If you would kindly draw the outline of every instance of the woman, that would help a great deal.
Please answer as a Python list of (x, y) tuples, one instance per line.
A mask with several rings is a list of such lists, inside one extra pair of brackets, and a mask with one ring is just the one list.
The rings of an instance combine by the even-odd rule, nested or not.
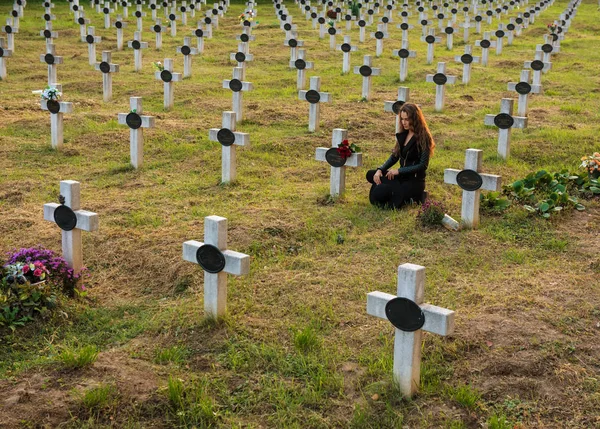
[[(422, 112), (416, 104), (406, 103), (401, 106), (399, 113), (401, 124), (401, 132), (396, 134), (396, 144), (389, 159), (377, 169), (368, 171), (367, 179), (372, 185), (369, 196), (371, 204), (386, 208), (393, 208), (397, 209), (412, 201), (420, 201), (425, 187), (425, 178), (430, 158), (434, 153), (435, 144), (427, 125)], [(400, 167), (396, 169), (390, 168), (400, 161)]]

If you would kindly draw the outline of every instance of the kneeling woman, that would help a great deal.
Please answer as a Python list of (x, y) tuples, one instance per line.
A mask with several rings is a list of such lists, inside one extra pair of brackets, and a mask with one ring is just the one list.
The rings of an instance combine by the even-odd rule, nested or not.
[[(396, 134), (396, 143), (388, 160), (375, 170), (368, 171), (367, 179), (372, 185), (369, 196), (371, 204), (386, 208), (399, 208), (412, 201), (420, 201), (425, 188), (425, 179), (430, 157), (433, 155), (435, 144), (424, 118), (423, 113), (417, 105), (410, 103), (405, 103), (400, 109), (401, 132)], [(401, 165), (396, 169), (391, 169), (399, 160)]]

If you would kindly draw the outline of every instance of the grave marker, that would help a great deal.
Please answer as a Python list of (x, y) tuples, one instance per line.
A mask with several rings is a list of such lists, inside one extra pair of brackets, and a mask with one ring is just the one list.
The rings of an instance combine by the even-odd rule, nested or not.
[(173, 108), (174, 102), (174, 82), (182, 81), (182, 77), (181, 73), (173, 73), (173, 60), (169, 58), (165, 58), (163, 65), (163, 71), (155, 71), (155, 78), (164, 82), (164, 109), (167, 110)]
[(437, 68), (437, 73), (432, 75), (433, 74), (427, 74), (426, 79), (427, 82), (432, 82), (436, 84), (436, 89), (435, 110), (440, 113), (443, 109), (445, 100), (445, 84), (454, 84), (456, 81), (456, 77), (446, 75), (446, 67), (445, 62), (439, 62)]
[(40, 62), (48, 64), (48, 85), (51, 85), (57, 82), (57, 72), (56, 68), (58, 64), (63, 64), (63, 57), (59, 56), (56, 56), (54, 44), (46, 44), (46, 54), (40, 54)]
[(89, 24), (90, 20), (85, 18), (82, 12), (77, 19), (77, 23), (79, 24), (80, 34), (80, 38), (81, 42), (85, 42), (86, 37), (87, 33), (87, 24)]
[(17, 31), (19, 30), (17, 26), (13, 24), (13, 22), (12, 18), (7, 18), (6, 23), (6, 24), (2, 29), (5, 34), (6, 32), (7, 45), (7, 49), (12, 50), (10, 51), (14, 52), (14, 34), (19, 32)]
[(337, 151), (338, 146), (347, 139), (347, 129), (333, 129), (332, 144), (331, 148), (317, 147), (315, 156), (317, 161), (323, 161), (327, 162), (331, 165), (330, 182), (330, 196), (337, 197), (341, 195), (345, 192), (345, 181), (346, 167), (357, 167), (362, 166), (362, 153), (353, 153), (347, 158), (341, 157)]
[(109, 4), (108, 2), (105, 2), (103, 9), (104, 18), (105, 28), (106, 29), (110, 28), (110, 14), (115, 11), (112, 9), (110, 9)]
[(177, 27), (177, 21), (178, 17), (174, 13), (170, 13), (168, 16), (168, 18), (170, 22), (171, 33), (171, 37), (176, 37)]
[(520, 82), (517, 83), (511, 82), (508, 83), (508, 91), (516, 91), (518, 94), (518, 111), (517, 115), (523, 117), (528, 116), (528, 102), (529, 94), (533, 93), (538, 94), (542, 93), (542, 89), (540, 85), (532, 85), (529, 83), (530, 79), (530, 74), (529, 70), (522, 70), (520, 77)]
[(135, 18), (136, 16), (137, 27), (137, 31), (141, 33), (143, 30), (143, 17), (147, 16), (146, 15), (146, 13), (144, 13), (139, 10), (138, 10), (134, 12)]
[(319, 127), (320, 106), (320, 102), (331, 102), (332, 99), (329, 93), (324, 92), (320, 92), (320, 77), (311, 77), (309, 89), (308, 91), (304, 90), (299, 91), (299, 100), (304, 100), (309, 102), (309, 132), (314, 132), (318, 131)]
[(298, 48), (304, 46), (304, 42), (299, 40), (297, 40), (297, 35), (293, 33), (292, 34), (290, 39), (285, 40), (284, 45), (290, 47), (290, 61), (295, 61), (297, 58), (297, 52)]
[(356, 21), (356, 24), (359, 28), (359, 42), (364, 43), (365, 41), (365, 28), (367, 24), (367, 23), (361, 15), (360, 20)]
[(123, 49), (123, 30), (127, 25), (127, 23), (123, 22), (122, 19), (121, 15), (117, 15), (117, 19), (114, 24), (114, 26), (116, 29), (117, 46), (117, 50), (119, 51)]
[(464, 54), (460, 56), (455, 56), (455, 61), (463, 64), (463, 70), (462, 83), (466, 85), (470, 82), (470, 77), (472, 65), (474, 63), (479, 63), (480, 58), (472, 55), (472, 49), (471, 45), (465, 45)]
[(405, 82), (408, 72), (408, 58), (416, 58), (416, 51), (409, 50), (408, 44), (408, 40), (406, 39), (402, 41), (402, 48), (398, 50), (393, 50), (393, 55), (400, 57), (400, 67), (399, 76), (400, 82)]
[(243, 92), (245, 92), (253, 90), (253, 86), (251, 82), (243, 82), (243, 69), (236, 66), (233, 70), (233, 79), (229, 80), (223, 80), (223, 88), (232, 90), (232, 109), (236, 114), (236, 118), (239, 123), (243, 120)]
[(40, 36), (44, 37), (46, 42), (46, 44), (53, 44), (53, 38), (57, 38), (59, 33), (52, 31), (52, 23), (50, 22), (46, 22), (44, 30), (40, 31)]
[(237, 67), (241, 67), (243, 70), (242, 80), (245, 78), (245, 65), (247, 61), (253, 61), (253, 55), (244, 51), (246, 47), (244, 43), (238, 43), (238, 53), (230, 53), (230, 60), (233, 60), (237, 62)]
[(529, 68), (533, 70), (533, 75), (532, 84), (537, 85), (541, 87), (541, 75), (543, 71), (547, 71), (551, 69), (552, 63), (548, 62), (541, 61), (541, 52), (536, 50), (534, 61), (528, 61), (524, 62), (524, 67)]
[(162, 46), (162, 35), (167, 29), (167, 27), (162, 25), (162, 20), (160, 19), (156, 19), (155, 23), (156, 24), (151, 27), (151, 31), (155, 33), (155, 49), (157, 50), (161, 50)]
[(510, 156), (511, 128), (523, 128), (527, 127), (528, 117), (513, 116), (513, 108), (514, 100), (510, 98), (503, 98), (501, 102), (501, 107), (499, 115), (487, 114), (485, 117), (484, 125), (494, 126), (498, 127), (499, 131), (498, 146), (498, 154), (505, 160)]
[(222, 129), (209, 129), (209, 141), (218, 141), (222, 147), (222, 183), (228, 183), (236, 180), (237, 155), (236, 146), (250, 146), (249, 133), (236, 132), (236, 112), (230, 111), (224, 111), (222, 117)]
[(435, 29), (428, 29), (428, 35), (424, 37), (421, 37), (421, 41), (426, 42), (427, 44), (427, 64), (432, 64), (434, 55), (434, 43), (441, 43), (441, 37), (435, 35)]
[(204, 51), (204, 37), (205, 33), (202, 25), (200, 21), (197, 25), (197, 29), (194, 32), (194, 34), (197, 39), (197, 49), (198, 53), (202, 54)]
[(485, 32), (482, 40), (476, 40), (475, 46), (481, 47), (482, 52), (481, 59), (481, 64), (487, 67), (488, 64), (489, 48), (496, 47), (496, 41), (490, 41), (490, 32)]
[(351, 37), (347, 35), (348, 36), (344, 36), (344, 41), (341, 45), (337, 45), (336, 49), (343, 52), (343, 64), (342, 73), (344, 74), (349, 73), (350, 69), (350, 53), (358, 50), (358, 47), (351, 45)]
[(501, 55), (503, 46), (503, 40), (506, 35), (503, 24), (499, 23), (501, 24), (498, 24), (498, 28), (495, 32), (496, 42), (496, 55)]
[(112, 98), (112, 73), (119, 72), (119, 65), (111, 63), (111, 58), (112, 56), (111, 51), (102, 51), (102, 62), (98, 63), (95, 63), (95, 70), (102, 72), (103, 80), (103, 98), (104, 102), (109, 102)]
[(409, 87), (399, 87), (398, 90), (397, 101), (384, 101), (384, 111), (394, 113), (396, 119), (395, 122), (396, 124), (395, 133), (399, 133), (401, 129), (399, 110), (403, 104), (409, 101)]
[(381, 72), (381, 69), (372, 67), (372, 57), (369, 55), (365, 55), (363, 65), (354, 67), (354, 73), (359, 74), (363, 76), (362, 91), (362, 98), (369, 101), (372, 85), (372, 76), (379, 76)]
[(182, 54), (184, 59), (184, 70), (183, 77), (186, 78), (191, 77), (192, 69), (192, 56), (198, 54), (198, 50), (191, 47), (191, 37), (184, 37), (184, 41), (182, 46), (177, 47), (177, 52)]
[(378, 24), (377, 28), (378, 28), (376, 32), (372, 33), (371, 32), (371, 37), (376, 39), (376, 57), (380, 57), (382, 55), (383, 51), (383, 39), (385, 39), (389, 38), (389, 34), (388, 33), (384, 31), (383, 26), (382, 24)]
[(95, 35), (95, 29), (93, 26), (89, 26), (87, 32), (86, 41), (88, 45), (89, 64), (92, 66), (96, 64), (96, 43), (101, 42), (101, 37)]
[[(69, 102), (61, 102), (57, 100), (45, 100), (41, 99), (41, 109), (49, 111), (51, 113), (50, 117), (51, 121), (51, 145), (53, 149), (61, 149), (64, 140), (63, 137), (63, 114), (73, 113), (73, 105)], [(56, 88), (58, 92), (61, 92), (63, 86), (56, 84), (50, 84), (50, 88)]]
[(134, 70), (137, 72), (142, 70), (142, 49), (146, 49), (148, 46), (148, 42), (141, 42), (141, 37), (140, 32), (136, 31), (134, 34), (134, 40), (128, 42), (128, 47), (134, 49)]
[(444, 29), (445, 35), (446, 33), (447, 43), (447, 50), (452, 50), (453, 48), (453, 35), (455, 31), (451, 21), (448, 21), (448, 25)]
[(314, 65), (313, 62), (309, 62), (305, 60), (305, 49), (300, 49), (298, 53), (298, 58), (294, 61), (290, 61), (290, 68), (295, 68), (297, 71), (297, 90), (300, 90), (304, 89), (306, 81), (306, 70), (312, 69)]
[(7, 62), (7, 58), (12, 56), (12, 51), (6, 47), (6, 41), (4, 38), (0, 38), (0, 80), (6, 80), (7, 76), (7, 67), (6, 69)]
[(142, 97), (130, 97), (130, 113), (118, 113), (118, 123), (122, 125), (127, 125), (130, 129), (130, 161), (132, 166), (137, 169), (143, 165), (143, 149), (144, 145), (143, 128), (153, 128), (155, 125), (155, 117), (142, 115)]

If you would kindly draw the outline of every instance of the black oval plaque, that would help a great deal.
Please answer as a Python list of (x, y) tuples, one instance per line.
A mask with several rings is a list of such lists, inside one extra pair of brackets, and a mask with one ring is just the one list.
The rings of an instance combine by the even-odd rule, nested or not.
[(108, 8), (103, 8), (103, 12), (104, 14), (108, 14), (110, 13), (110, 9)]
[(491, 45), (491, 42), (489, 40), (485, 39), (480, 41), (480, 47), (484, 49), (488, 49)]
[(142, 125), (142, 119), (139, 114), (138, 114), (134, 112), (130, 112), (126, 117), (126, 124), (132, 129), (139, 129)]
[(325, 157), (327, 162), (333, 167), (340, 167), (344, 166), (346, 162), (346, 158), (342, 157), (338, 151), (337, 148), (331, 148), (326, 151)]
[(3, 57), (4, 57), (4, 50), (1, 46), (0, 48), (0, 58)]
[(551, 33), (552, 39), (555, 43), (559, 38), (558, 34), (553, 33), (552, 35)]
[(494, 119), (494, 123), (498, 128), (503, 129), (508, 129), (512, 127), (514, 123), (514, 120), (512, 116), (506, 113), (501, 113), (497, 115), (496, 115)]
[(52, 34), (50, 30), (45, 30), (43, 31), (44, 37), (48, 39), (52, 37)]
[(427, 35), (425, 39), (426, 43), (431, 44), (435, 43), (435, 36), (431, 35)]
[(398, 52), (398, 56), (401, 58), (408, 58), (410, 54), (409, 50), (405, 49), (400, 49)]
[(359, 69), (360, 74), (365, 77), (371, 76), (372, 72), (372, 68), (370, 66), (366, 65), (362, 65)]
[(358, 23), (359, 27), (365, 27), (366, 25), (366, 21), (362, 20), (359, 20)]
[(44, 16), (43, 17), (45, 21), (51, 21), (51, 17), (50, 14), (44, 14)]
[(523, 19), (519, 17), (520, 18), (516, 18), (516, 20), (515, 20), (517, 24), (521, 24), (523, 23)]
[(234, 144), (235, 140), (235, 136), (233, 132), (229, 129), (227, 128), (221, 128), (217, 133), (217, 138), (218, 142), (222, 144), (224, 146), (230, 146)]
[(171, 21), (175, 21), (176, 20), (176, 16), (175, 14), (171, 14), (170, 13), (169, 18)]
[(162, 29), (161, 25), (157, 25), (159, 24), (153, 26), (153, 31), (156, 33), (161, 33)]
[(60, 103), (56, 100), (47, 100), (47, 105), (48, 111), (53, 114), (56, 114), (60, 112)]
[(551, 53), (553, 50), (553, 48), (551, 44), (543, 44), (541, 48), (544, 53)]
[(481, 22), (483, 18), (481, 17), (483, 16), (478, 15), (476, 16), (475, 17), (475, 21), (477, 22)]
[(401, 100), (397, 100), (392, 106), (392, 111), (396, 114), (398, 114), (400, 112), (400, 108), (405, 104), (405, 101)]
[(318, 23), (321, 24), (325, 24), (325, 18), (323, 17), (319, 17), (318, 19)]
[(405, 23), (402, 23), (400, 26), (401, 30), (405, 31), (409, 29), (409, 24)]
[(173, 77), (172, 73), (168, 70), (162, 70), (160, 74), (161, 80), (164, 82), (168, 83), (172, 81)]
[(212, 12), (213, 15), (218, 15), (219, 12), (218, 9), (213, 9)]
[(292, 48), (296, 48), (298, 45), (298, 43), (296, 39), (290, 39), (288, 42), (289, 47)]
[(110, 73), (110, 64), (107, 62), (104, 61), (99, 64), (99, 68), (102, 73)]
[(463, 54), (461, 57), (461, 62), (464, 64), (471, 64), (473, 61), (473, 56), (469, 54)]
[(242, 82), (240, 80), (236, 79), (233, 79), (229, 81), (229, 87), (232, 91), (237, 92), (241, 91), (243, 86)]
[(420, 22), (422, 26), (426, 26), (430, 24), (429, 23), (427, 20), (421, 20), (421, 22)]
[(543, 70), (544, 66), (544, 64), (542, 61), (538, 60), (535, 60), (531, 62), (531, 68), (535, 71), (539, 71)]
[(341, 46), (341, 50), (346, 53), (351, 51), (351, 45), (347, 43), (343, 43)]
[(190, 55), (191, 51), (190, 47), (186, 45), (185, 45), (181, 47), (181, 53), (186, 56), (189, 55)]
[(246, 34), (244, 33), (240, 35), (240, 41), (245, 43), (249, 41), (249, 36)]
[(525, 95), (530, 93), (532, 88), (531, 89), (531, 85), (527, 82), (520, 82), (515, 85), (515, 90), (520, 94)]
[(180, 9), (181, 12), (184, 13), (188, 10), (186, 8), (185, 6), (181, 6)]
[(352, 16), (348, 14), (345, 15), (345, 19), (346, 21), (350, 21), (352, 20)]
[(510, 22), (507, 26), (507, 30), (510, 31), (516, 30), (515, 29), (515, 25), (511, 23)]
[(79, 18), (78, 19), (78, 24), (81, 25), (85, 25), (85, 19), (81, 17)]
[(140, 18), (142, 17), (142, 13), (140, 11), (136, 11), (135, 14), (136, 18)]
[(294, 64), (295, 64), (295, 67), (299, 70), (304, 70), (306, 67), (306, 62), (302, 59), (297, 59)]
[(205, 17), (204, 21), (205, 23), (205, 24), (209, 25), (213, 22), (212, 21), (210, 17)]
[(61, 229), (65, 231), (71, 231), (76, 227), (77, 223), (77, 218), (75, 212), (69, 207), (64, 205), (60, 205), (55, 209), (54, 214), (54, 220)]
[(156, 6), (157, 7), (155, 4), (151, 4), (150, 7), (152, 10), (156, 10)]
[(195, 32), (195, 36), (197, 37), (201, 37), (199, 38), (203, 37), (203, 30), (201, 29), (196, 29)]
[(118, 30), (119, 29), (123, 28), (123, 23), (121, 21), (117, 21), (115, 22), (115, 26)]
[(310, 16), (311, 16), (312, 19), (316, 19), (318, 17), (317, 13), (313, 12), (312, 12)]
[(12, 27), (10, 25), (6, 25), (8, 26), (5, 26), (5, 33), (10, 34), (13, 32)]
[(305, 97), (308, 102), (312, 104), (315, 104), (319, 102), (320, 100), (320, 93), (315, 90), (308, 90)]
[(438, 15), (437, 13), (437, 19), (442, 20), (446, 17), (445, 16), (443, 13), (439, 13)]
[(385, 311), (387, 317), (394, 327), (405, 332), (413, 332), (422, 328), (425, 322), (425, 315), (419, 306), (413, 301), (406, 298), (397, 297), (392, 299), (386, 304)]
[(88, 44), (92, 44), (95, 43), (95, 39), (93, 35), (87, 35), (86, 37), (86, 41)]
[(379, 40), (380, 40), (384, 38), (384, 33), (380, 31), (376, 31), (378, 32), (375, 32), (375, 38)]
[(454, 28), (452, 27), (446, 27), (445, 29), (445, 33), (449, 35), (453, 34), (454, 30)]
[(135, 40), (133, 41), (132, 42), (132, 48), (136, 50), (139, 50), (141, 47), (141, 45), (139, 41)]
[(505, 36), (505, 32), (501, 30), (497, 30), (495, 33), (495, 36), (498, 38), (503, 38)]
[(530, 17), (530, 13), (529, 12), (526, 12), (522, 15), (526, 18), (529, 18)]
[(489, 10), (487, 12), (486, 10), (486, 14), (487, 16), (491, 16), (493, 15), (493, 11)]
[(446, 84), (447, 80), (447, 78), (445, 74), (441, 73), (436, 73), (433, 77), (433, 82), (437, 85), (442, 85)]
[(389, 23), (389, 18), (385, 17), (382, 17), (381, 20), (381, 22), (386, 24)]
[(463, 12), (468, 12), (469, 11), (469, 7), (466, 6), (462, 8)]
[(199, 247), (196, 253), (196, 259), (199, 265), (206, 271), (210, 273), (218, 273), (222, 271), (225, 267), (225, 258), (222, 252), (216, 247), (212, 245), (208, 244), (204, 244)]
[(284, 30), (286, 31), (290, 31), (292, 28), (291, 24), (287, 23), (285, 24), (284, 25)]
[(465, 169), (457, 174), (456, 179), (458, 186), (462, 189), (468, 191), (475, 191), (481, 188), (483, 180), (480, 174), (473, 170), (469, 169)]
[(331, 35), (335, 35), (336, 33), (336, 29), (334, 27), (330, 27), (328, 30), (328, 33)]
[(51, 54), (49, 53), (45, 55), (44, 59), (47, 64), (50, 65), (54, 64), (55, 60), (55, 57)]
[(235, 55), (235, 60), (240, 63), (245, 61), (246, 59), (246, 55), (242, 52), (237, 52)]

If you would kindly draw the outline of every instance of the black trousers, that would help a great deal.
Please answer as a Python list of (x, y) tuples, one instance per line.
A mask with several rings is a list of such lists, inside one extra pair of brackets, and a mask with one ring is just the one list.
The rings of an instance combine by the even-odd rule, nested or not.
[(382, 171), (381, 182), (380, 186), (375, 184), (373, 178), (377, 170), (368, 170), (366, 177), (368, 182), (372, 184), (370, 191), (369, 197), (371, 204), (384, 208), (390, 208), (397, 209), (412, 201), (419, 202), (425, 189), (425, 182), (423, 179), (409, 178), (402, 178), (398, 176), (391, 180), (385, 178), (386, 171)]

